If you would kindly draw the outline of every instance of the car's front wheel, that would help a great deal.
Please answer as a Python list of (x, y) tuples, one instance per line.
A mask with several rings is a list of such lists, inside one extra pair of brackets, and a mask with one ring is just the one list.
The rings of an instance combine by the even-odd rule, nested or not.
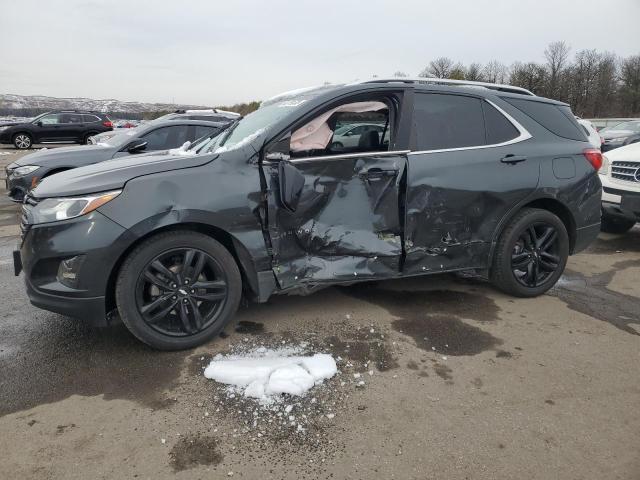
[(625, 233), (631, 229), (635, 224), (635, 220), (612, 216), (611, 215), (603, 214), (601, 220), (601, 231), (608, 233), (617, 234), (621, 234)]
[(32, 138), (29, 134), (25, 133), (19, 133), (13, 137), (13, 143), (16, 149), (30, 149), (33, 143)]
[(491, 269), (491, 279), (494, 285), (506, 293), (521, 297), (532, 297), (540, 295), (552, 287), (563, 273), (569, 254), (569, 239), (565, 225), (556, 215), (546, 210), (527, 208), (519, 212), (506, 227), (499, 238)]
[(238, 267), (233, 257), (223, 245), (207, 235), (189, 231), (173, 231), (159, 234), (145, 241), (133, 250), (125, 260), (119, 272), (116, 285), (116, 302), (123, 322), (138, 339), (155, 348), (163, 350), (177, 350), (191, 348), (206, 342), (219, 334), (235, 313), (240, 302), (242, 282)]

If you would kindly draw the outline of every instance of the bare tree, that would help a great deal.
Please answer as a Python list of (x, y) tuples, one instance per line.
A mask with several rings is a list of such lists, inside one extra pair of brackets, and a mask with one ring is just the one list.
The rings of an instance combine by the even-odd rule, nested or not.
[(624, 103), (623, 109), (626, 114), (636, 115), (640, 115), (640, 55), (636, 55), (627, 58), (622, 61), (621, 66), (620, 78), (621, 84), (621, 98)]
[(517, 62), (512, 65), (509, 81), (510, 84), (528, 89), (534, 93), (539, 94), (544, 90), (546, 82), (546, 70), (544, 66), (533, 62), (524, 63)]
[(466, 68), (465, 75), (465, 79), (472, 81), (485, 81), (482, 64), (476, 63), (472, 63)]
[(419, 75), (421, 77), (450, 78), (449, 77), (454, 66), (454, 61), (447, 57), (441, 57), (429, 62), (429, 66), (422, 71)]
[(568, 60), (570, 48), (564, 41), (558, 41), (550, 44), (545, 51), (544, 54), (547, 61), (547, 70), (548, 80), (545, 95), (551, 98), (558, 98), (560, 94), (562, 79)]
[(508, 70), (507, 66), (495, 60), (490, 62), (484, 67), (483, 72), (483, 76), (486, 81), (492, 83), (506, 83), (508, 75)]

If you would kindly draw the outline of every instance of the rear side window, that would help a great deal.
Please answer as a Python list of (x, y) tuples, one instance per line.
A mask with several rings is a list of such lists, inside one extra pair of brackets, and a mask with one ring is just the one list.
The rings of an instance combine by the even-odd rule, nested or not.
[(587, 141), (574, 118), (569, 107), (536, 101), (525, 100), (516, 98), (503, 97), (504, 100), (520, 110), (548, 130), (558, 136), (569, 139), (580, 141)]
[(100, 120), (97, 116), (91, 115), (83, 115), (84, 122), (87, 123), (92, 123), (97, 122)]
[(456, 95), (438, 94), (429, 94), (417, 93), (415, 101), (414, 111), (416, 123), (416, 133), (417, 149), (422, 150), (431, 150), (468, 147), (485, 145), (485, 132), (483, 111), (481, 100), (477, 98)]
[(497, 109), (487, 102), (483, 102), (483, 106), (486, 132), (486, 144), (491, 145), (498, 144), (512, 140), (519, 136), (519, 132), (513, 124), (501, 113)]

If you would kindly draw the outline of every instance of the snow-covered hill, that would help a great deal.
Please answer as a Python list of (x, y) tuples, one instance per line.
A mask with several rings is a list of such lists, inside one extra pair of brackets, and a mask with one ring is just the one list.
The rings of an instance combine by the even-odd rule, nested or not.
[(157, 103), (128, 102), (111, 99), (69, 98), (60, 98), (35, 95), (31, 96), (8, 94), (0, 94), (0, 109), (33, 109), (46, 110), (69, 109), (78, 109), (102, 112), (121, 112), (136, 113), (166, 111), (172, 111), (178, 109), (193, 109), (212, 108), (204, 106)]

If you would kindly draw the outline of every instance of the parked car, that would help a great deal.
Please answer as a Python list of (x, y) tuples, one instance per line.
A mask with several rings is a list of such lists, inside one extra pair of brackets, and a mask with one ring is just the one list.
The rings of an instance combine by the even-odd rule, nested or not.
[(601, 149), (602, 144), (603, 140), (594, 126), (590, 121), (576, 117), (577, 122), (581, 125), (586, 135), (589, 142), (593, 148)]
[(603, 187), (602, 202), (602, 230), (611, 233), (624, 233), (631, 229), (640, 219), (640, 141), (608, 152), (604, 157), (603, 164), (600, 172)]
[(158, 118), (158, 120), (184, 120), (188, 119), (193, 120), (200, 120), (220, 122), (237, 120), (240, 116), (240, 114), (224, 110), (214, 109), (205, 109), (201, 110), (176, 110), (175, 112), (164, 115)]
[(621, 123), (614, 126), (602, 129), (599, 133), (603, 139), (602, 150), (604, 152), (640, 141), (640, 120), (635, 120)]
[[(105, 325), (117, 314), (135, 337), (157, 349), (186, 349), (214, 338), (233, 316), (242, 297), (264, 303), (274, 294), (307, 293), (329, 285), (459, 271), (475, 272), (509, 294), (525, 297), (540, 295), (553, 286), (563, 272), (568, 256), (587, 247), (600, 231), (601, 185), (598, 173), (602, 154), (592, 147), (566, 104), (532, 95), (525, 90), (504, 85), (448, 83), (440, 79), (379, 79), (371, 82), (307, 89), (275, 97), (199, 148), (197, 154), (168, 156), (161, 161), (140, 157), (135, 163), (122, 158), (64, 172), (43, 180), (24, 200), (20, 249), (14, 252), (15, 272), (24, 270), (27, 293), (34, 306)], [(336, 153), (332, 148), (333, 128), (354, 114), (385, 117), (391, 141), (381, 143), (377, 131), (361, 136), (357, 146)]]
[(36, 143), (48, 143), (52, 142), (69, 143), (73, 142), (86, 144), (91, 136), (103, 132), (113, 130), (113, 124), (107, 115), (95, 112), (70, 110), (46, 112), (30, 121), (21, 123), (7, 124), (0, 126), (0, 144), (12, 144), (18, 149), (29, 149)]
[(380, 138), (388, 129), (384, 125), (352, 122), (337, 128), (334, 132), (332, 140), (332, 149), (352, 148), (357, 146), (362, 135), (366, 134), (371, 131), (377, 132)]
[(44, 178), (63, 171), (115, 158), (124, 157), (150, 151), (165, 150), (180, 147), (186, 142), (192, 142), (203, 137), (219, 133), (230, 123), (220, 123), (186, 120), (184, 121), (157, 121), (148, 123), (140, 127), (131, 129), (101, 138), (99, 144), (76, 147), (65, 147), (40, 151), (25, 156), (6, 166), (6, 189), (11, 200), (21, 202), (28, 191), (33, 188)]

